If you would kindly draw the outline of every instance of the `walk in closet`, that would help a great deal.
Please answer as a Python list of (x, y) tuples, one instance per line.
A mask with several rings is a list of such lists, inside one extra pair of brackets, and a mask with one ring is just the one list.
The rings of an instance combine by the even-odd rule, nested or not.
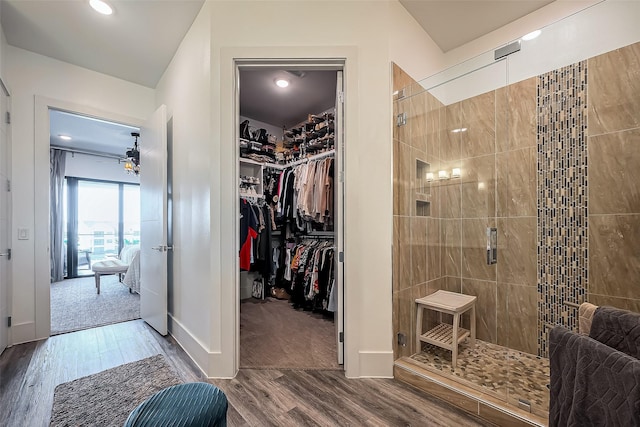
[(339, 259), (338, 241), (342, 223), (339, 156), (342, 146), (340, 121), (342, 116), (341, 71), (334, 69), (256, 67), (239, 68), (239, 108), (237, 148), (238, 152), (239, 238), (240, 368), (315, 368), (338, 369), (342, 363), (342, 263)]

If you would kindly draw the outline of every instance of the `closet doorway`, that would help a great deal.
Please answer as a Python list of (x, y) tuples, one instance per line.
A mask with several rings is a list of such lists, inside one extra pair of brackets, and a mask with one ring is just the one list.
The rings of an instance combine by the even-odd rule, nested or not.
[(238, 191), (236, 211), (241, 215), (238, 224), (238, 290), (240, 319), (239, 338), (239, 367), (258, 369), (343, 369), (344, 359), (343, 261), (344, 212), (343, 205), (344, 148), (342, 127), (344, 122), (343, 62), (326, 63), (315, 61), (282, 62), (249, 60), (236, 62), (236, 132)]

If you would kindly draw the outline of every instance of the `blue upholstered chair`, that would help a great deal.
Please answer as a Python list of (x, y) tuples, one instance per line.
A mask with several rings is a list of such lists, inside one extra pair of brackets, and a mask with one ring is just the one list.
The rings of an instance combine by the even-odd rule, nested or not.
[(225, 394), (219, 388), (207, 383), (198, 382), (175, 385), (158, 392), (136, 407), (130, 414), (123, 427), (152, 427), (156, 426), (189, 427), (226, 427), (226, 415), (228, 404)]

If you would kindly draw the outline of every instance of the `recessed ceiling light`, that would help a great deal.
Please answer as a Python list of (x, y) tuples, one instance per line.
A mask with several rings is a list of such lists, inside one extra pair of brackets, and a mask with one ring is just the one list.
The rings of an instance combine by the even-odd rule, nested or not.
[(285, 79), (277, 79), (275, 82), (276, 85), (281, 88), (285, 88), (289, 86), (289, 81)]
[(110, 15), (114, 12), (113, 11), (111, 6), (105, 2), (101, 0), (89, 0), (89, 3), (92, 8), (98, 12), (105, 15)]
[(65, 140), (67, 141), (73, 139), (70, 136), (66, 135), (59, 135), (60, 139)]
[(527, 41), (532, 40), (536, 38), (541, 34), (541, 30), (538, 29), (523, 36), (522, 39), (523, 40)]

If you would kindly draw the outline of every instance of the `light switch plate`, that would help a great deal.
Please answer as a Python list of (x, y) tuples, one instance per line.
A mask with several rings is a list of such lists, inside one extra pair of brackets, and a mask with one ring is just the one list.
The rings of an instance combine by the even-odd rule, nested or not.
[(29, 238), (29, 229), (27, 228), (18, 228), (18, 240), (28, 240)]

